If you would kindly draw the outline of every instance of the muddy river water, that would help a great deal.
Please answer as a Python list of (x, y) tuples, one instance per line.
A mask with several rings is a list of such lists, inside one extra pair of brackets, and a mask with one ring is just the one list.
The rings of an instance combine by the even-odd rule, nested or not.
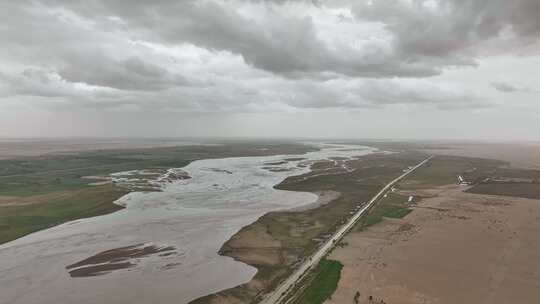
[(123, 210), (107, 215), (74, 221), (32, 234), (0, 246), (0, 304), (113, 303), (186, 303), (193, 299), (247, 282), (255, 275), (257, 269), (217, 253), (223, 243), (239, 230), (269, 211), (299, 207), (316, 201), (316, 194), (277, 190), (272, 187), (289, 176), (308, 172), (310, 161), (338, 157), (351, 157), (369, 154), (375, 150), (366, 147), (345, 145), (321, 145), (321, 150), (300, 155), (252, 157), (198, 160), (183, 168), (192, 178), (164, 184), (162, 192), (131, 192), (116, 202), (127, 207)]

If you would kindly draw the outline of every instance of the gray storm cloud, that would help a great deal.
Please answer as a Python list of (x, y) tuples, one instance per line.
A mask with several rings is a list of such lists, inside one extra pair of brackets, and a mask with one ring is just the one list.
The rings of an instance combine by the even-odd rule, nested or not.
[(534, 93), (532, 90), (525, 86), (512, 83), (503, 81), (495, 81), (491, 83), (491, 86), (496, 89), (496, 90), (504, 93), (525, 92), (530, 93)]
[[(0, 4), (0, 102), (0, 109), (44, 109), (48, 111), (119, 110), (177, 113), (268, 113), (273, 112), (294, 113), (305, 110), (344, 109), (384, 109), (407, 106), (443, 110), (484, 109), (501, 105), (491, 99), (488, 90), (474, 90), (470, 84), (457, 78), (444, 78), (448, 70), (478, 70), (479, 59), (491, 56), (536, 56), (540, 31), (540, 2), (535, 0), (447, 0), (303, 1), (172, 0), (144, 1), (110, 0), (70, 1), (64, 0), (38, 1), (20, 0)], [(489, 79), (487, 86), (500, 92), (518, 92), (521, 87)]]

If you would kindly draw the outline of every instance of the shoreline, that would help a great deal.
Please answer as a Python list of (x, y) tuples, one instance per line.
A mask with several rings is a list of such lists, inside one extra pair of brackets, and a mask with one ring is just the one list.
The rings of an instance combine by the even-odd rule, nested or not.
[[(300, 143), (279, 143), (247, 143), (214, 145), (210, 148), (206, 145), (186, 145), (171, 147), (135, 148), (120, 150), (113, 145), (104, 150), (79, 151), (72, 154), (51, 154), (38, 157), (30, 157), (20, 156), (14, 159), (0, 159), (0, 165), (7, 168), (0, 177), (2, 187), (0, 195), (0, 245), (33, 233), (75, 220), (109, 214), (120, 210), (118, 201), (131, 192), (144, 192), (161, 190), (162, 186), (176, 180), (190, 178), (182, 172), (171, 168), (182, 168), (197, 160), (250, 156), (296, 155), (316, 151), (316, 147)], [(30, 142), (28, 147), (39, 149)]]
[[(262, 295), (275, 287), (292, 272), (304, 259), (308, 257), (326, 241), (326, 237), (341, 226), (341, 222), (354, 210), (362, 199), (368, 200), (380, 190), (380, 186), (371, 184), (370, 180), (378, 179), (385, 184), (401, 174), (405, 165), (416, 164), (418, 160), (424, 160), (422, 155), (404, 159), (389, 167), (376, 165), (373, 169), (358, 170), (366, 164), (373, 162), (382, 164), (390, 159), (395, 159), (397, 155), (379, 154), (371, 154), (355, 159), (341, 160), (356, 169), (345, 168), (344, 163), (334, 163), (334, 161), (323, 161), (307, 174), (289, 177), (275, 188), (293, 191), (307, 191), (313, 193), (321, 193), (320, 185), (332, 184), (338, 187), (331, 190), (335, 196), (323, 204), (312, 204), (306, 208), (296, 208), (267, 213), (259, 218), (253, 223), (244, 227), (229, 239), (219, 250), (221, 255), (230, 257), (257, 268), (258, 272), (252, 280), (236, 287), (202, 297), (190, 302), (190, 304), (206, 304), (253, 303)], [(360, 177), (366, 179), (367, 184), (356, 184)], [(383, 177), (378, 175), (384, 172)], [(338, 175), (335, 170), (340, 170)], [(339, 197), (334, 193), (340, 193)], [(341, 191), (339, 187), (344, 187)]]
[[(96, 299), (92, 290), (100, 290), (99, 294), (112, 303), (129, 303), (133, 301), (150, 300), (150, 296), (159, 291), (161, 301), (187, 301), (247, 282), (255, 275), (256, 270), (251, 266), (217, 254), (221, 246), (237, 232), (271, 211), (287, 209), (315, 201), (317, 197), (308, 192), (284, 191), (273, 188), (288, 176), (309, 170), (303, 166), (293, 171), (276, 172), (260, 168), (285, 156), (284, 155), (209, 159), (192, 162), (185, 168), (193, 178), (168, 185), (163, 192), (131, 192), (118, 201), (128, 207), (120, 211), (99, 217), (83, 219), (37, 232), (7, 245), (0, 246), (0, 258), (6, 262), (0, 266), (0, 285), (6, 288), (1, 298), (14, 303), (53, 303), (52, 299), (59, 293), (65, 295), (67, 301), (82, 303), (95, 303)], [(176, 252), (167, 256), (151, 255), (130, 260), (127, 269), (111, 270), (119, 265), (98, 267), (109, 272), (97, 276), (70, 279), (65, 267), (115, 249), (151, 243), (158, 247), (174, 247)], [(32, 282), (32, 292), (20, 294), (15, 287), (20, 285), (19, 278), (26, 278)], [(323, 150), (304, 154), (312, 158), (323, 159), (334, 151)], [(141, 298), (127, 292), (134, 289), (143, 291), (149, 296)], [(296, 160), (280, 166), (292, 166), (304, 160)], [(155, 282), (151, 287), (144, 284), (148, 279)], [(368, 153), (372, 150), (360, 150), (356, 154)], [(215, 265), (219, 265), (220, 273), (215, 273)]]

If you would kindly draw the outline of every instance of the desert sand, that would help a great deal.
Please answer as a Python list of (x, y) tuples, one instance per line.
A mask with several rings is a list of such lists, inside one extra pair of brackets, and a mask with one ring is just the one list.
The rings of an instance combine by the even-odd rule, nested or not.
[[(361, 293), (358, 303), (381, 303), (398, 304), (421, 303), (453, 304), (458, 303), (538, 303), (540, 299), (540, 244), (538, 237), (540, 230), (540, 200), (534, 200), (463, 193), (464, 187), (451, 185), (424, 191), (423, 196), (433, 196), (422, 200), (412, 213), (400, 220), (388, 219), (361, 232), (351, 232), (344, 240), (348, 245), (333, 252), (329, 258), (341, 261), (344, 265), (337, 290), (326, 304), (354, 303), (355, 292)], [(374, 301), (369, 301), (370, 295)]]

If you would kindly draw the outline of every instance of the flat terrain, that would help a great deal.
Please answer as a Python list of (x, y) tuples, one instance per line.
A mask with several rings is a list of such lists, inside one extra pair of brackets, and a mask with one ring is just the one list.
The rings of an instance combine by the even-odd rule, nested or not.
[[(112, 212), (122, 208), (112, 203), (132, 190), (121, 184), (113, 184), (85, 178), (89, 176), (107, 176), (113, 172), (148, 169), (155, 170), (184, 167), (192, 161), (197, 159), (303, 153), (314, 149), (306, 145), (276, 142), (230, 142), (224, 144), (208, 146), (204, 145), (187, 145), (172, 147), (133, 149), (111, 149), (76, 152), (64, 154), (50, 154), (35, 156), (0, 159), (0, 244), (39, 230), (80, 218), (96, 216)], [(22, 143), (30, 150), (35, 149), (39, 155), (42, 143), (40, 141), (35, 148), (29, 143)], [(90, 149), (89, 143), (85, 143), (84, 149)], [(100, 143), (95, 143), (95, 147), (100, 147)], [(75, 143), (76, 149), (82, 149)]]
[(129, 246), (107, 250), (96, 254), (76, 263), (66, 266), (67, 271), (68, 270), (71, 277), (87, 277), (101, 275), (113, 270), (129, 268), (136, 264), (131, 260), (139, 260), (153, 254), (158, 254), (161, 256), (166, 256), (176, 254), (175, 248), (171, 246), (159, 247), (153, 245), (137, 244)]
[(468, 190), (469, 193), (485, 194), (527, 198), (536, 199), (540, 199), (540, 183), (536, 182), (533, 183), (529, 182), (521, 183), (523, 182), (496, 182), (494, 183), (482, 183), (475, 186)]
[[(540, 170), (514, 168), (515, 161), (508, 157), (501, 160), (487, 159), (487, 153), (473, 157), (439, 155), (424, 167), (412, 174), (385, 197), (365, 216), (320, 266), (315, 269), (298, 288), (292, 303), (381, 303), (501, 303), (537, 303), (540, 281), (539, 249), (535, 241), (540, 228), (540, 182)], [(256, 267), (257, 273), (251, 282), (195, 300), (191, 303), (255, 303), (262, 295), (275, 287), (320, 246), (349, 217), (387, 183), (426, 157), (425, 151), (432, 151), (435, 146), (398, 144), (393, 143), (386, 146), (396, 153), (378, 153), (353, 159), (338, 158), (299, 166), (311, 166), (313, 172), (288, 178), (275, 187), (282, 190), (311, 192), (319, 195), (319, 200), (309, 206), (291, 210), (267, 213), (252, 224), (242, 228), (221, 247), (219, 253)], [(97, 184), (87, 176), (104, 176), (117, 171), (148, 169), (154, 172), (173, 167), (182, 167), (197, 159), (303, 153), (311, 149), (307, 146), (287, 143), (244, 143), (240, 142), (213, 146), (188, 146), (95, 151), (13, 158), (0, 160), (0, 243), (74, 219), (108, 213), (122, 208), (111, 202), (132, 190), (116, 183)], [(94, 276), (116, 269), (133, 268), (131, 255), (142, 258), (156, 254), (165, 254), (174, 248), (129, 243), (124, 247), (95, 253), (65, 265), (72, 276)], [(456, 185), (458, 174), (473, 186)], [(437, 151), (451, 151), (449, 147), (437, 145)], [(414, 204), (407, 203), (409, 196), (414, 196)], [(523, 163), (534, 164), (533, 157)], [(105, 262), (85, 263), (97, 260)]]
[[(324, 276), (326, 264), (316, 268), (296, 288), (292, 303), (322, 303), (326, 298), (329, 303), (409, 303), (474, 303), (479, 299), (489, 304), (495, 298), (508, 266), (499, 266), (509, 252), (516, 254), (517, 249), (491, 256), (512, 245), (506, 243), (522, 230), (528, 243), (539, 227), (522, 225), (523, 221), (530, 223), (539, 218), (535, 213), (537, 201), (526, 199), (483, 195), (498, 189), (500, 195), (512, 196), (517, 183), (526, 184), (530, 193), (536, 193), (540, 171), (511, 168), (508, 161), (469, 157), (440, 155), (399, 184), (395, 192), (388, 193), (357, 225), (327, 259), (343, 264), (337, 291), (333, 294), (333, 282)], [(338, 197), (313, 209), (271, 213), (262, 217), (252, 225), (245, 227), (223, 246), (221, 253), (257, 267), (259, 272), (250, 283), (197, 300), (193, 303), (250, 303), (264, 292), (272, 289), (282, 280), (331, 233), (336, 229), (360, 202), (367, 200), (385, 183), (422, 158), (425, 154), (403, 151), (392, 154), (376, 154), (353, 160), (326, 161), (313, 164), (311, 173), (289, 178), (276, 187), (280, 189), (321, 193), (339, 193)], [(439, 289), (426, 292), (386, 284), (392, 279), (377, 280), (374, 273), (388, 268), (391, 262), (407, 269), (400, 275), (418, 283), (414, 286), (436, 284)], [(473, 292), (455, 295), (456, 285), (467, 288), (460, 280), (461, 275), (472, 277), (462, 281), (474, 287), (476, 280), (489, 285), (490, 294), (485, 298)], [(533, 297), (537, 294), (530, 287), (539, 283), (533, 279), (528, 286), (516, 290)], [(429, 232), (426, 244), (409, 242), (424, 231)], [(393, 246), (397, 247), (387, 261), (382, 253)], [(457, 185), (459, 175), (475, 186)], [(518, 267), (526, 267), (526, 261), (521, 257), (508, 263), (524, 264)], [(525, 255), (534, 255), (538, 248), (531, 246)], [(482, 276), (471, 275), (466, 271), (479, 272)], [(415, 197), (412, 204), (408, 202), (409, 195)], [(389, 277), (402, 278), (392, 272)], [(373, 240), (372, 233), (382, 236)], [(453, 274), (446, 278), (446, 270)], [(503, 187), (493, 186), (494, 181)], [(400, 247), (410, 243), (412, 247)], [(356, 276), (369, 282), (359, 281)]]
[[(325, 303), (536, 303), (540, 297), (540, 244), (534, 240), (540, 231), (540, 200), (526, 198), (536, 198), (540, 185), (535, 182), (540, 171), (510, 168), (507, 163), (481, 159), (450, 156), (437, 156), (430, 165), (420, 169), (401, 184), (397, 193), (405, 196), (414, 195), (419, 199), (410, 207), (413, 211), (401, 219), (385, 216), (374, 224), (367, 227), (360, 225), (342, 241), (347, 245), (336, 248), (328, 258), (344, 264), (336, 292)], [(457, 185), (455, 179), (458, 174), (473, 182), (473, 186)], [(382, 207), (384, 201), (374, 211)]]
[(486, 158), (502, 160), (510, 163), (512, 167), (516, 168), (535, 169), (540, 169), (540, 143), (470, 143), (462, 144), (456, 143), (454, 144), (440, 144), (436, 146), (427, 147), (423, 147), (423, 152), (436, 154)]
[(293, 302), (300, 304), (318, 304), (322, 303), (331, 296), (336, 288), (340, 278), (343, 265), (338, 261), (322, 259), (311, 275), (313, 276), (313, 284), (310, 284), (306, 289), (299, 292), (298, 298)]
[[(252, 224), (243, 228), (222, 247), (220, 253), (234, 258), (257, 268), (258, 272), (252, 281), (244, 285), (196, 300), (191, 303), (249, 303), (254, 302), (263, 293), (273, 288), (291, 273), (295, 266), (312, 253), (364, 202), (368, 201), (374, 195), (387, 183), (401, 174), (409, 166), (414, 165), (425, 158), (425, 154), (411, 153), (401, 154), (374, 154), (351, 160), (322, 161), (314, 164), (310, 173), (288, 178), (276, 187), (283, 190), (306, 191), (316, 193), (340, 193), (333, 200), (309, 210), (298, 210), (268, 213)], [(385, 210), (384, 212), (403, 212), (399, 206), (388, 206), (392, 211)]]
[(121, 209), (122, 207), (112, 203), (112, 202), (129, 192), (125, 189), (109, 185), (104, 185), (74, 190), (64, 191), (57, 191), (45, 194), (23, 197), (0, 197), (0, 244), (39, 230), (48, 228), (55, 225), (80, 218), (96, 216), (109, 213)]
[(461, 141), (361, 141), (357, 141), (357, 143), (378, 148), (389, 151), (401, 152), (404, 151), (419, 151), (425, 153), (438, 155), (451, 156), (472, 157), (488, 159), (494, 159), (508, 162), (513, 168), (536, 169), (540, 169), (540, 142), (514, 142), (498, 143)]
[(0, 159), (15, 158), (26, 156), (38, 156), (56, 154), (71, 154), (85, 151), (131, 149), (153, 148), (160, 147), (171, 147), (185, 145), (191, 145), (199, 143), (193, 141), (173, 139), (143, 139), (101, 138), (68, 138), (46, 139), (41, 138), (32, 139), (0, 138)]
[(540, 297), (540, 244), (536, 241), (540, 228), (540, 200), (490, 196), (465, 193), (459, 185), (437, 187), (423, 192), (426, 196), (412, 212), (401, 220), (388, 219), (363, 231), (352, 232), (344, 240), (348, 245), (334, 251), (329, 258), (340, 261), (344, 266), (338, 288), (327, 303), (353, 303), (356, 292), (360, 294), (358, 303), (368, 303), (371, 295), (377, 304), (382, 300), (387, 303), (536, 303)]
[[(383, 153), (365, 156), (355, 160), (322, 161), (312, 165), (312, 172), (303, 175), (290, 177), (277, 186), (278, 189), (322, 193), (339, 193), (338, 197), (312, 209), (270, 213), (263, 216), (256, 222), (244, 228), (230, 239), (221, 249), (221, 254), (227, 255), (258, 268), (258, 273), (252, 281), (244, 285), (199, 299), (192, 303), (254, 303), (265, 292), (274, 288), (291, 273), (295, 266), (308, 256), (364, 202), (368, 200), (388, 182), (413, 165), (425, 158), (425, 154), (414, 152), (399, 152), (390, 154)], [(479, 182), (494, 176), (534, 177), (537, 171), (508, 169), (508, 162), (487, 159), (450, 156), (438, 156), (399, 184), (399, 190), (388, 194), (357, 224), (354, 230), (360, 232), (383, 223), (388, 219), (398, 219), (409, 216), (413, 208), (407, 203), (409, 195), (415, 196), (416, 203), (433, 195), (422, 193), (427, 189), (457, 183), (457, 176), (461, 175), (468, 180)], [(304, 293), (320, 284), (318, 273), (316, 269), (302, 284), (295, 296), (296, 303), (305, 302)], [(401, 230), (410, 230), (412, 226), (404, 225)], [(345, 239), (340, 246), (348, 247)], [(460, 186), (462, 191), (467, 188)]]

